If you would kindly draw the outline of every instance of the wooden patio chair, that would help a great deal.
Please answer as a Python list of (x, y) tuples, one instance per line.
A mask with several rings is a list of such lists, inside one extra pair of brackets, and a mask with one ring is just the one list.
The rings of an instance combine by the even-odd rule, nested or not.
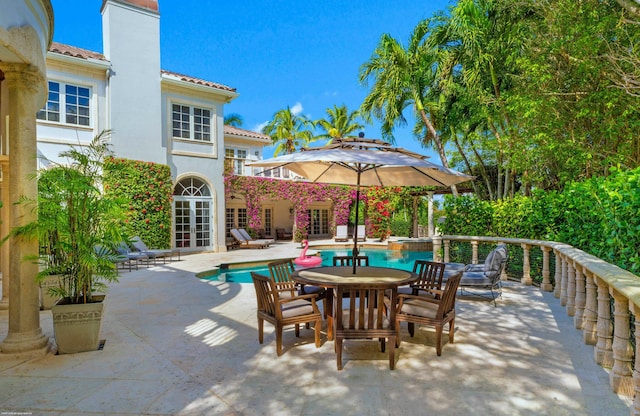
[[(353, 256), (333, 256), (333, 266), (353, 266)], [(356, 260), (357, 266), (369, 266), (369, 257), (365, 255), (359, 255), (361, 256), (356, 256)]]
[(448, 338), (450, 343), (454, 343), (455, 305), (455, 299), (462, 275), (462, 270), (448, 278), (444, 291), (440, 291), (432, 290), (439, 295), (440, 299), (434, 299), (427, 296), (399, 294), (397, 312), (395, 316), (397, 333), (396, 342), (396, 346), (400, 346), (400, 323), (404, 321), (408, 323), (409, 334), (414, 337), (415, 324), (435, 326), (436, 332), (436, 351), (438, 356), (441, 356), (442, 346), (442, 333), (444, 325), (449, 324), (449, 333)]
[(291, 280), (291, 275), (295, 270), (295, 265), (292, 259), (282, 259), (270, 262), (267, 264), (271, 277), (276, 283), (278, 290), (281, 295), (285, 294), (288, 296), (295, 296), (297, 290), (297, 292), (302, 295), (311, 294), (316, 294), (318, 299), (322, 299), (323, 303), (323, 313), (325, 320), (327, 316), (327, 307), (326, 292), (325, 288), (311, 285), (300, 285)]
[(378, 338), (382, 353), (386, 348), (386, 339), (389, 340), (389, 367), (392, 371), (395, 367), (396, 328), (395, 308), (390, 308), (389, 316), (385, 313), (384, 302), (385, 294), (390, 295), (390, 301), (395, 305), (397, 296), (397, 285), (388, 283), (376, 284), (353, 283), (338, 286), (335, 302), (336, 307), (335, 320), (335, 348), (337, 356), (337, 370), (343, 369), (342, 360), (343, 340), (348, 339), (373, 339)]
[(445, 263), (422, 260), (416, 260), (414, 263), (413, 272), (419, 275), (419, 280), (407, 286), (399, 287), (398, 290), (399, 295), (402, 294), (423, 295), (435, 298), (438, 296), (437, 291), (441, 290), (445, 268)]
[(267, 276), (265, 276), (251, 271), (251, 275), (256, 293), (257, 303), (258, 335), (259, 343), (263, 344), (264, 332), (264, 320), (268, 321), (275, 326), (276, 336), (276, 348), (277, 356), (282, 355), (282, 343), (283, 327), (289, 325), (295, 325), (295, 335), (299, 338), (300, 324), (314, 322), (315, 342), (316, 347), (320, 348), (320, 333), (322, 322), (322, 316), (316, 304), (316, 295), (312, 294), (288, 297), (284, 298), (280, 296), (274, 280)]

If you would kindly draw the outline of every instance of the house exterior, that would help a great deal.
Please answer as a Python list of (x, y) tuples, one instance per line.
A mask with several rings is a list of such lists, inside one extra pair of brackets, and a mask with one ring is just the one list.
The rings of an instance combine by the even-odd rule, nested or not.
[(112, 149), (117, 157), (165, 164), (171, 167), (174, 186), (172, 245), (184, 251), (225, 251), (226, 247), (228, 209), (226, 209), (223, 177), (225, 166), (231, 165), (238, 174), (252, 174), (243, 161), (262, 158), (263, 147), (272, 144), (268, 136), (224, 125), (224, 106), (238, 96), (235, 88), (162, 69), (160, 63), (159, 7), (157, 1), (137, 0), (105, 0), (102, 5), (103, 54), (53, 42), (46, 56), (46, 66), (49, 92), (47, 101), (37, 115), (38, 152), (40, 168), (57, 159), (59, 153), (70, 145), (82, 145), (104, 130), (109, 130)]

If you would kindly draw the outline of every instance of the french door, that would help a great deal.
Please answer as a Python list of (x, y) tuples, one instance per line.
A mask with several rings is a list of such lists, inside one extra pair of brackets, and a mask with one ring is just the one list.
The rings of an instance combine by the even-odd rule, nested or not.
[(195, 248), (193, 249), (208, 248), (211, 246), (211, 201), (206, 199), (197, 199), (181, 197), (174, 197), (175, 227), (174, 231), (176, 246), (179, 248)]

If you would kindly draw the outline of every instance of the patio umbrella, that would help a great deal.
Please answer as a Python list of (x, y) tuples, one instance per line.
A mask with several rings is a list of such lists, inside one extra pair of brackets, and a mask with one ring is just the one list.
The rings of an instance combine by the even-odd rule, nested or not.
[[(313, 182), (352, 185), (356, 185), (356, 228), (354, 234), (354, 242), (353, 257), (357, 256), (357, 229), (360, 186), (449, 186), (474, 179), (474, 177), (441, 166), (428, 161), (426, 156), (404, 149), (392, 146), (388, 143), (378, 140), (359, 138), (340, 138), (325, 146), (304, 148), (299, 152), (254, 162), (248, 162), (247, 165), (272, 169), (283, 167)], [(354, 260), (354, 275), (356, 267)]]

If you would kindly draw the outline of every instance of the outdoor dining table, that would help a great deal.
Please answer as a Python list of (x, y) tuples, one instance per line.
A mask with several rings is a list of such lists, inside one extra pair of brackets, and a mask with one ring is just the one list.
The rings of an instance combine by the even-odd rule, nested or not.
[(326, 288), (327, 314), (327, 338), (332, 341), (334, 337), (333, 302), (333, 293), (340, 285), (349, 284), (362, 284), (393, 283), (400, 286), (412, 283), (418, 280), (419, 275), (410, 271), (387, 267), (376, 267), (358, 266), (354, 275), (352, 266), (331, 266), (327, 267), (306, 268), (295, 271), (291, 276), (292, 280), (298, 283), (322, 287)]

